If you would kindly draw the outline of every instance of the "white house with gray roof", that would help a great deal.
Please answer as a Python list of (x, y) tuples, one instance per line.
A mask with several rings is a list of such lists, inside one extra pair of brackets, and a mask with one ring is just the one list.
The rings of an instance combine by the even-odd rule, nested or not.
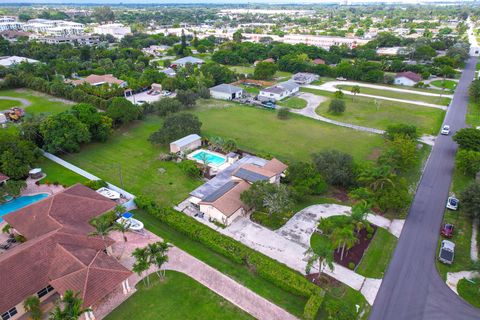
[(293, 95), (299, 91), (300, 85), (294, 81), (290, 80), (288, 81), (282, 82), (270, 87), (263, 89), (259, 92), (258, 98), (263, 101), (268, 100), (277, 101)]
[(195, 134), (191, 134), (189, 135), (184, 137), (180, 139), (170, 143), (170, 152), (175, 153), (184, 152), (196, 149), (200, 147), (201, 147), (201, 138), (199, 135)]
[(190, 56), (186, 57), (184, 57), (176, 60), (172, 62), (173, 67), (174, 66), (181, 67), (185, 67), (187, 63), (191, 63), (193, 65), (199, 65), (204, 63), (205, 61), (201, 59)]
[(209, 89), (211, 97), (217, 99), (228, 100), (232, 100), (241, 98), (243, 95), (243, 89), (240, 87), (235, 86), (228, 84), (220, 84)]

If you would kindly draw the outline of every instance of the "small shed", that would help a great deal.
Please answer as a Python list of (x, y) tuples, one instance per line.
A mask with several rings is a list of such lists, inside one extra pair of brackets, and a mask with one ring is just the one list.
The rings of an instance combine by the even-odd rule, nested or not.
[(216, 99), (228, 100), (239, 99), (237, 98), (242, 98), (243, 94), (243, 89), (240, 87), (235, 86), (228, 84), (220, 84), (209, 89), (210, 93), (211, 96)]
[(152, 82), (151, 88), (153, 91), (160, 92), (162, 91), (162, 86), (161, 84), (153, 83)]
[(170, 143), (170, 152), (175, 153), (184, 152), (188, 150), (193, 150), (199, 148), (201, 145), (201, 137), (197, 134), (192, 134)]
[(43, 177), (43, 173), (41, 168), (34, 168), (29, 171), (29, 177), (32, 179), (39, 179)]

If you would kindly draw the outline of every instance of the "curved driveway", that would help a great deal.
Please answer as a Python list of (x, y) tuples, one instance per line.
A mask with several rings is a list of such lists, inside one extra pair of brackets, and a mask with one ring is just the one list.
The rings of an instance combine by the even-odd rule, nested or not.
[[(440, 226), (442, 221), (454, 167), (454, 158), (457, 147), (450, 136), (438, 136), (427, 164), (391, 262), (386, 273), (372, 309), (370, 320), (448, 320), (480, 320), (480, 310), (469, 305), (454, 293), (441, 278), (437, 271), (435, 263)], [(451, 105), (447, 113), (445, 122), (451, 125), (453, 132), (466, 126), (465, 119), (468, 100), (468, 88), (474, 76), (477, 58), (470, 58), (460, 80)]]

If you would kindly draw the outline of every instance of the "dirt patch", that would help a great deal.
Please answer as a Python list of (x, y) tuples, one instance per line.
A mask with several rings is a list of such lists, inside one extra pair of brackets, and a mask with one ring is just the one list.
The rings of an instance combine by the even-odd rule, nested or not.
[(345, 267), (349, 268), (349, 264), (353, 263), (356, 267), (361, 260), (372, 239), (374, 234), (376, 231), (377, 227), (373, 225), (370, 225), (374, 231), (369, 239), (367, 229), (363, 228), (359, 233), (357, 237), (358, 241), (349, 251), (345, 250), (343, 257), (341, 260), (341, 248), (334, 251), (334, 261), (339, 264)]
[(329, 197), (333, 198), (341, 202), (342, 203), (348, 203), (349, 201), (348, 191), (346, 189), (340, 188), (333, 188), (329, 193)]
[(258, 80), (250, 79), (241, 79), (241, 80), (231, 83), (233, 85), (237, 85), (245, 83), (255, 84), (257, 85), (266, 87), (271, 86), (275, 83), (274, 82)]
[(375, 161), (380, 157), (382, 149), (380, 148), (376, 147), (378, 148), (374, 148), (370, 154), (367, 158), (368, 160)]

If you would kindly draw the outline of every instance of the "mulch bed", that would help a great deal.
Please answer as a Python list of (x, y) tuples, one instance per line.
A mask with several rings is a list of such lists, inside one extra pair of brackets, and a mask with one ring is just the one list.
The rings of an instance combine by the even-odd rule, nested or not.
[(334, 251), (334, 261), (339, 264), (343, 266), (348, 268), (349, 263), (353, 262), (356, 268), (362, 257), (365, 251), (368, 247), (376, 231), (377, 226), (371, 225), (374, 230), (371, 238), (367, 238), (367, 231), (365, 228), (360, 231), (358, 237), (359, 241), (348, 251), (345, 249), (344, 255), (342, 260), (340, 259), (341, 255), (341, 248)]
[(348, 203), (349, 201), (348, 191), (346, 189), (340, 188), (334, 188), (329, 192), (329, 196), (343, 203)]

